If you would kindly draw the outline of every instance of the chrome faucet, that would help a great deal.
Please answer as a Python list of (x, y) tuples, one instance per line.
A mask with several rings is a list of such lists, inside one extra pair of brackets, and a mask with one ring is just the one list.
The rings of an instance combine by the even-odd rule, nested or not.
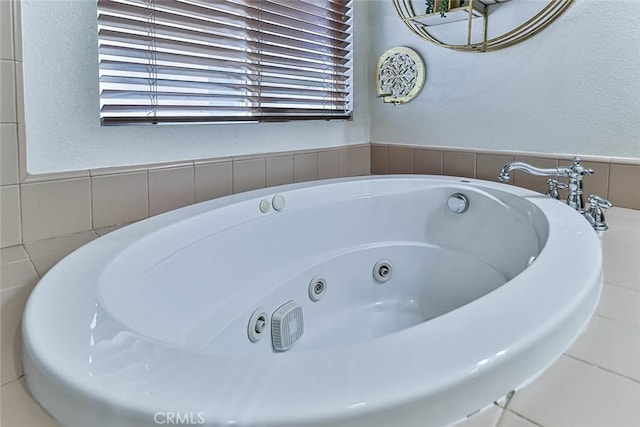
[(606, 230), (607, 227), (604, 221), (604, 215), (601, 210), (612, 206), (609, 202), (597, 196), (590, 196), (589, 199), (592, 205), (591, 209), (585, 213), (585, 206), (583, 194), (583, 179), (585, 175), (590, 175), (594, 173), (593, 169), (586, 168), (580, 164), (581, 159), (578, 157), (574, 157), (571, 166), (562, 166), (555, 168), (539, 168), (523, 162), (510, 162), (504, 165), (498, 176), (501, 182), (505, 182), (509, 181), (511, 172), (515, 170), (520, 170), (536, 176), (567, 177), (569, 181), (568, 186), (553, 179), (548, 179), (549, 189), (546, 195), (559, 200), (558, 189), (568, 188), (567, 204), (584, 216), (593, 225), (596, 230)]
[(498, 177), (503, 182), (507, 182), (510, 178), (511, 171), (516, 170), (520, 170), (538, 176), (569, 177), (567, 204), (581, 213), (584, 213), (583, 182), (584, 175), (592, 175), (594, 171), (581, 165), (579, 157), (574, 157), (572, 165), (553, 168), (538, 168), (522, 162), (510, 162), (504, 165)]

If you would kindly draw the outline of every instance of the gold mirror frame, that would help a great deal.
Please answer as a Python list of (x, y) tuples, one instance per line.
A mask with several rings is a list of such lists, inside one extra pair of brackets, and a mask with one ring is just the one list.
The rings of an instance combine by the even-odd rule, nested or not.
[(437, 45), (453, 50), (475, 52), (487, 52), (502, 49), (523, 41), (533, 36), (551, 24), (572, 4), (574, 0), (550, 0), (548, 4), (534, 16), (514, 29), (494, 38), (487, 40), (486, 35), (487, 9), (485, 5), (483, 16), (483, 27), (484, 41), (477, 43), (471, 43), (470, 38), (472, 15), (472, 8), (469, 7), (468, 29), (469, 37), (467, 44), (459, 45), (443, 43), (427, 32), (427, 28), (415, 19), (425, 15), (416, 14), (413, 9), (412, 0), (392, 0), (398, 14), (406, 26), (417, 35)]

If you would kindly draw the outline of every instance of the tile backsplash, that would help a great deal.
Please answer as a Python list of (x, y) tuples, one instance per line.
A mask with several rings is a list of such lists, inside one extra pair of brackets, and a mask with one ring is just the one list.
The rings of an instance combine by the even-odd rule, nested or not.
[[(523, 161), (542, 168), (553, 168), (571, 163), (572, 156), (541, 153), (510, 153), (502, 151), (460, 149), (441, 147), (402, 146), (395, 144), (383, 144), (373, 143), (371, 149), (371, 172), (375, 174), (425, 174), (461, 176), (498, 182), (497, 176), (502, 166), (509, 161)], [(610, 200), (614, 206), (633, 209), (640, 209), (640, 159), (628, 159), (585, 156), (582, 163), (585, 167), (594, 169), (594, 174), (584, 178), (585, 199), (589, 194), (595, 194)], [(512, 176), (512, 184), (543, 193), (547, 190), (546, 178), (515, 171)]]

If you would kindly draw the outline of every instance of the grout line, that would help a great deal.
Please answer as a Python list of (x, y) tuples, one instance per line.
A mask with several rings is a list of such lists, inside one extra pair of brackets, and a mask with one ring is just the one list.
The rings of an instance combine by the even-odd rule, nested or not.
[(636, 324), (632, 322), (621, 320), (606, 316), (599, 313), (595, 313), (594, 316), (597, 317), (611, 321), (617, 322), (627, 326), (632, 327), (638, 329), (640, 329), (640, 325)]
[(639, 292), (640, 292), (640, 290), (639, 289), (630, 287), (626, 285), (622, 285), (614, 283), (603, 281), (603, 283), (609, 285), (614, 286), (628, 290)]
[(24, 378), (25, 374), (23, 372), (20, 376), (14, 379), (13, 379), (1, 384), (0, 387), (4, 388), (2, 387), (8, 386), (14, 383), (14, 382), (18, 382)]
[(619, 373), (593, 363), (577, 357), (564, 352), (562, 355), (572, 359), (583, 363), (601, 370), (607, 373), (612, 374), (618, 377), (640, 384), (640, 380), (635, 379), (624, 375), (624, 374)]
[(512, 413), (521, 418), (533, 424), (538, 427), (543, 427), (542, 424), (540, 424), (525, 416), (520, 413), (517, 412), (509, 409), (508, 411), (512, 412)]

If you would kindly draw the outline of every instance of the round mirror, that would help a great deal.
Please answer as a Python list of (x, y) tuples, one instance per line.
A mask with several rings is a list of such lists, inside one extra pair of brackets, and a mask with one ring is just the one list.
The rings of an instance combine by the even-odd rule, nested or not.
[(507, 47), (520, 42), (534, 35), (548, 26), (556, 19), (572, 4), (574, 0), (525, 1), (521, 0), (393, 0), (397, 13), (408, 28), (419, 36), (436, 44), (450, 49), (477, 52), (487, 52)]

